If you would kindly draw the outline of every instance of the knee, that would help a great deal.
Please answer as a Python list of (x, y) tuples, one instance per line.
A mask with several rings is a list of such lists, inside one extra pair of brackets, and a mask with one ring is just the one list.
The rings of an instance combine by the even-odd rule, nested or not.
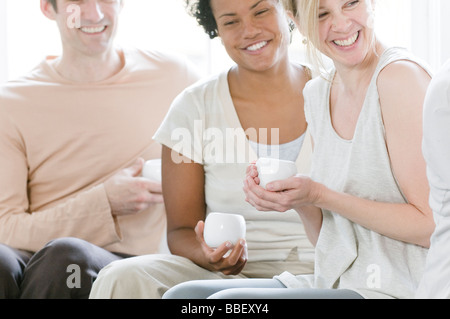
[(167, 289), (165, 282), (167, 267), (162, 256), (160, 259), (158, 255), (147, 255), (143, 256), (133, 257), (112, 262), (103, 268), (99, 273), (93, 285), (90, 298), (95, 299), (121, 298), (125, 299), (132, 298), (148, 298), (152, 299), (161, 297)]
[(125, 259), (114, 261), (110, 263), (100, 270), (96, 279), (94, 285), (98, 286), (102, 285), (115, 286), (132, 286), (139, 282), (143, 281), (149, 284), (153, 281), (157, 281), (159, 277), (158, 273), (164, 273), (164, 267), (161, 262), (156, 258), (150, 258), (155, 256), (148, 255), (146, 256), (133, 257)]
[(108, 252), (88, 242), (81, 239), (68, 237), (56, 239), (50, 242), (43, 248), (34, 254), (30, 260), (24, 273), (24, 278), (22, 284), (22, 298), (87, 298), (99, 270), (116, 257)]
[(20, 297), (20, 286), (22, 279), (26, 261), (18, 256), (18, 252), (11, 248), (7, 246), (0, 244), (0, 299), (12, 299)]
[(24, 273), (22, 284), (22, 297), (25, 298), (33, 298), (38, 293), (47, 289), (57, 290), (55, 287), (66, 287), (67, 279), (74, 270), (78, 271), (75, 275), (83, 281), (82, 286), (89, 286), (90, 279), (84, 273), (89, 270), (89, 260), (84, 250), (85, 242), (79, 239), (73, 238), (60, 238), (50, 242), (40, 250), (34, 254), (29, 261)]
[(95, 285), (105, 284), (105, 282), (112, 283), (117, 283), (118, 281), (122, 281), (129, 282), (134, 277), (133, 273), (136, 271), (136, 267), (134, 267), (130, 264), (126, 262), (128, 260), (117, 260), (119, 261), (114, 261), (102, 268), (99, 273), (95, 281)]
[(140, 266), (133, 263), (134, 257), (131, 258), (114, 261), (110, 263), (100, 270), (97, 277), (93, 283), (91, 292), (89, 298), (94, 299), (103, 299), (118, 298), (122, 299), (135, 298), (144, 298), (144, 293), (140, 293), (142, 289), (141, 286), (152, 287), (152, 279)]
[(41, 262), (52, 263), (61, 263), (57, 266), (67, 266), (71, 264), (76, 264), (83, 268), (84, 264), (87, 261), (88, 257), (86, 252), (88, 251), (87, 246), (91, 244), (83, 240), (76, 238), (69, 237), (65, 238), (59, 238), (52, 241), (47, 244), (43, 249), (36, 253), (37, 258), (40, 255), (45, 255), (45, 258), (41, 258)]
[(0, 244), (0, 278), (11, 277), (15, 277), (20, 276), (25, 266), (10, 247)]

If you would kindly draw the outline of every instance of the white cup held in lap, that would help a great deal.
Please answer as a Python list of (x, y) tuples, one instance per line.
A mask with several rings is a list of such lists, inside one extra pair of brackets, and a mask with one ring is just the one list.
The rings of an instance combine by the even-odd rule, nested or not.
[(205, 222), (204, 233), (204, 237), (206, 244), (212, 248), (216, 248), (228, 241), (235, 245), (237, 244), (239, 240), (245, 238), (246, 232), (246, 225), (244, 217), (242, 215), (223, 213), (212, 212), (207, 215)]

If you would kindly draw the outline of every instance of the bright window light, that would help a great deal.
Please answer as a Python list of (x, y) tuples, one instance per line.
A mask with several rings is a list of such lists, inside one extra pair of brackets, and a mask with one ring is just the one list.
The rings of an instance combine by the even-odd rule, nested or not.
[[(119, 32), (117, 38), (117, 44), (124, 46), (131, 46), (147, 49), (169, 50), (185, 56), (193, 62), (204, 75), (215, 73), (229, 67), (232, 63), (222, 46), (220, 39), (210, 40), (195, 20), (186, 12), (184, 0), (128, 0), (125, 4), (121, 17)], [(59, 55), (61, 50), (58, 31), (54, 22), (47, 19), (40, 11), (38, 0), (1, 0), (0, 15), (0, 82), (16, 78), (32, 69), (47, 55)], [(388, 44), (405, 47), (412, 49), (412, 16), (411, 4), (416, 0), (377, 0), (376, 5), (377, 34)], [(304, 61), (304, 47), (299, 32), (295, 30), (295, 35), (291, 48), (291, 56), (298, 61)], [(437, 0), (420, 0), (422, 4), (426, 1), (439, 1)]]

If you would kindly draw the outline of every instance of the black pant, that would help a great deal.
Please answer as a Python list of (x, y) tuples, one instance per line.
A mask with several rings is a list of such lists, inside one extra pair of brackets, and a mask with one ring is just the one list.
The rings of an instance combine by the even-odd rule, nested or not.
[(101, 269), (111, 262), (128, 256), (113, 253), (80, 239), (74, 238), (61, 238), (52, 241), (39, 251), (34, 253), (19, 250), (0, 244), (0, 298), (51, 299), (84, 299), (88, 298), (93, 283)]

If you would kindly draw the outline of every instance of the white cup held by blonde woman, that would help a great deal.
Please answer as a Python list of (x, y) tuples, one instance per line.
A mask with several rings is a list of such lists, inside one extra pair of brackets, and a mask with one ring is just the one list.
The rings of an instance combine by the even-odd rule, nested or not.
[(271, 158), (261, 158), (256, 162), (256, 166), (258, 171), (258, 176), (260, 180), (260, 186), (265, 188), (268, 183), (279, 180), (283, 180), (295, 176), (297, 173), (297, 168), (294, 162), (286, 160), (275, 159)]

